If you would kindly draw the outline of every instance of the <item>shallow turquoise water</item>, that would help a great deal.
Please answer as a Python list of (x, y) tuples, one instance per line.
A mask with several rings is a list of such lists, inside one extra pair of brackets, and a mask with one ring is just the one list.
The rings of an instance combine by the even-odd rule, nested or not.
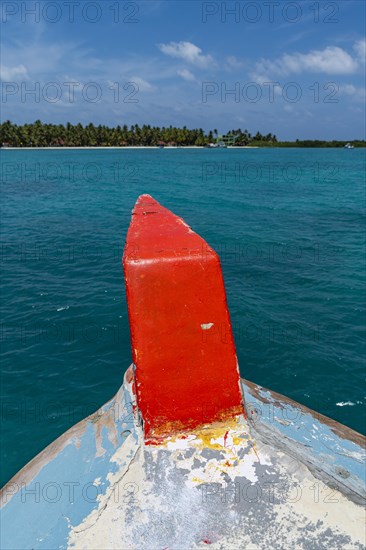
[(129, 334), (121, 262), (122, 251), (133, 205), (139, 193), (148, 193), (181, 216), (218, 251), (221, 257), (242, 376), (284, 394), (359, 431), (365, 432), (364, 342), (363, 335), (365, 314), (364, 197), (365, 152), (361, 150), (326, 149), (190, 150), (1, 150), (2, 164), (1, 198), (2, 210), (2, 298), (1, 302), (2, 400), (2, 483), (60, 434), (112, 397), (122, 382), (123, 373), (130, 364)]

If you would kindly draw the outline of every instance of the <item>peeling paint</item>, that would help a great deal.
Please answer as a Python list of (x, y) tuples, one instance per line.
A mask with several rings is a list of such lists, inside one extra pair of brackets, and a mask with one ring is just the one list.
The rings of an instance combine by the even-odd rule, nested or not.
[[(154, 446), (145, 445), (134, 392), (133, 368), (126, 372), (124, 383), (117, 395), (96, 413), (58, 439), (11, 481), (19, 486), (18, 492), (8, 484), (3, 491), (1, 550), (48, 549), (53, 548), (79, 550), (115, 549), (144, 550), (174, 548), (228, 550), (239, 548), (293, 548), (307, 550), (318, 548), (339, 548), (360, 550), (365, 548), (364, 511), (361, 494), (363, 475), (361, 436), (317, 417), (314, 413), (284, 397), (265, 390), (256, 390), (255, 385), (242, 381), (248, 413), (256, 408), (257, 414), (237, 417), (228, 422), (205, 425), (184, 434), (173, 434)], [(72, 503), (62, 494), (60, 500), (51, 504), (42, 497), (42, 488), (51, 482), (60, 484), (73, 481), (81, 483), (81, 487), (92, 486), (98, 495), (89, 503), (78, 486)], [(33, 498), (38, 483), (41, 487), (39, 503)], [(25, 498), (22, 482), (30, 492)]]

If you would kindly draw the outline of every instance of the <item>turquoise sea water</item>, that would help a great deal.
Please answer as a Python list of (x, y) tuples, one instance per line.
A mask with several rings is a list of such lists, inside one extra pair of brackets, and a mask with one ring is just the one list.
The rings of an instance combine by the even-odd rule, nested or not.
[(364, 340), (365, 300), (363, 289), (365, 270), (364, 244), (365, 200), (364, 189), (365, 151), (336, 149), (158, 150), (2, 150), (1, 208), (2, 212), (2, 298), (1, 302), (2, 404), (1, 483), (7, 481), (22, 466), (70, 426), (92, 412), (114, 395), (131, 360), (128, 323), (121, 263), (122, 250), (133, 204), (140, 193), (149, 193), (180, 216), (213, 246), (221, 257), (242, 376), (284, 394), (359, 431), (365, 432)]

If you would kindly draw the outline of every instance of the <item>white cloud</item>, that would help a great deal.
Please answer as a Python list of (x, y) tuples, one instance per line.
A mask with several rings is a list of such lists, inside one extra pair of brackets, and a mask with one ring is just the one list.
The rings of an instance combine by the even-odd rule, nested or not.
[(187, 69), (181, 69), (183, 70), (178, 70), (177, 73), (180, 76), (185, 80), (190, 81), (194, 81), (195, 79), (195, 77), (193, 73)]
[(350, 84), (347, 84), (340, 87), (340, 91), (342, 91), (348, 95), (355, 95), (357, 89), (354, 85)]
[(158, 46), (161, 52), (171, 57), (181, 59), (196, 66), (203, 67), (207, 67), (213, 64), (214, 62), (213, 58), (209, 55), (204, 55), (201, 48), (190, 42), (182, 41), (178, 42), (171, 42), (167, 44), (159, 44)]
[(229, 69), (237, 69), (242, 68), (245, 64), (245, 63), (234, 56), (230, 56), (226, 58), (227, 65)]
[(4, 65), (0, 65), (0, 76), (1, 80), (8, 81), (10, 81), (22, 79), (28, 79), (29, 75), (27, 70), (25, 66), (21, 64), (13, 67), (9, 67)]
[(355, 50), (358, 57), (362, 63), (364, 63), (366, 58), (366, 39), (361, 39), (354, 44), (354, 50)]
[(356, 100), (364, 102), (366, 99), (366, 89), (361, 87), (355, 86), (352, 84), (344, 84), (339, 87), (339, 91), (340, 93), (351, 97)]
[(256, 66), (256, 71), (281, 75), (298, 74), (306, 72), (333, 74), (348, 74), (355, 73), (358, 68), (358, 61), (344, 50), (336, 46), (329, 46), (323, 50), (314, 50), (305, 54), (301, 53), (285, 54), (276, 60), (262, 59)]
[(103, 67), (103, 63), (96, 59), (91, 49), (83, 48), (80, 43), (70, 41), (66, 43), (53, 40), (48, 42), (44, 40), (33, 43), (29, 43), (25, 41), (3, 46), (3, 58), (6, 62), (7, 66), (17, 66), (20, 59), (33, 78), (39, 80), (43, 77), (47, 80), (54, 77), (58, 71), (67, 72), (75, 71), (77, 69), (97, 71), (99, 67)]
[(323, 72), (329, 74), (346, 74), (355, 72), (357, 68), (357, 64), (351, 56), (347, 52), (340, 48), (335, 46), (331, 46), (321, 50), (314, 50), (307, 54), (297, 54), (285, 56), (284, 60), (289, 70), (295, 72), (302, 72), (304, 69), (311, 72)]
[(263, 85), (266, 83), (272, 82), (273, 78), (272, 80), (269, 76), (259, 73), (255, 72), (251, 72), (250, 76), (253, 82), (259, 85)]
[(152, 91), (154, 88), (154, 86), (142, 78), (137, 76), (134, 76), (129, 79), (129, 80), (137, 85), (140, 91)]

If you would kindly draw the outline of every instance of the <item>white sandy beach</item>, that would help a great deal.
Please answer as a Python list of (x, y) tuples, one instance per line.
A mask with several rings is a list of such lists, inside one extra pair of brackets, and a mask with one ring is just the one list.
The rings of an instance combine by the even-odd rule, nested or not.
[[(166, 146), (162, 147), (156, 146), (125, 146), (121, 147), (111, 146), (88, 146), (72, 147), (68, 146), (58, 147), (53, 146), (51, 147), (2, 147), (1, 150), (74, 150), (74, 149), (78, 150), (82, 149), (85, 150), (114, 149), (121, 150), (125, 150), (138, 149), (136, 150), (149, 149), (155, 150), (158, 149), (170, 149), (174, 150), (179, 149), (195, 149), (200, 150), (205, 149), (209, 149), (208, 147), (198, 146), (182, 146), (178, 147), (172, 146)], [(258, 146), (228, 146), (227, 149), (254, 149), (259, 148)], [(219, 148), (213, 148), (215, 150)]]

